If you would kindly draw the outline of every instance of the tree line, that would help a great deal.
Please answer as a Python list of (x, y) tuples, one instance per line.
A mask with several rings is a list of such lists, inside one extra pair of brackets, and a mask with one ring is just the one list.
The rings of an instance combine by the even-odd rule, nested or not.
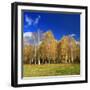
[(23, 62), (26, 64), (49, 64), (64, 63), (80, 63), (80, 46), (73, 37), (67, 36), (63, 36), (61, 40), (57, 41), (54, 37), (53, 33), (51, 31), (47, 31), (49, 32), (44, 33), (44, 37), (41, 42), (41, 43), (37, 45), (27, 44), (23, 46)]

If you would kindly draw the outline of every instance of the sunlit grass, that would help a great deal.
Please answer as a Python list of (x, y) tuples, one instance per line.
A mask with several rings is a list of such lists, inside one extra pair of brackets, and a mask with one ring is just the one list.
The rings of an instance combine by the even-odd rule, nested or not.
[(24, 64), (23, 67), (23, 77), (32, 77), (45, 76), (53, 76), (66, 75), (79, 75), (80, 73), (80, 64), (50, 64), (36, 65)]

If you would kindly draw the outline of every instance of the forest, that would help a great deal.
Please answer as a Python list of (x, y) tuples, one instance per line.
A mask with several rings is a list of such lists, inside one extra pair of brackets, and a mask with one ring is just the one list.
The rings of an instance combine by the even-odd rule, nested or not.
[[(75, 38), (68, 35), (61, 36), (63, 37), (59, 40), (56, 40), (54, 36), (54, 35), (51, 30), (48, 31), (43, 33), (38, 30), (39, 31), (35, 33), (34, 31), (33, 34), (31, 38), (31, 40), (29, 37), (24, 37), (23, 40), (23, 64), (37, 65), (48, 64), (68, 64), (66, 63), (70, 64), (75, 63), (73, 64), (78, 63), (79, 65), (80, 61), (80, 41), (76, 41)], [(28, 44), (27, 42), (26, 44), (26, 40), (27, 38), (30, 39)]]

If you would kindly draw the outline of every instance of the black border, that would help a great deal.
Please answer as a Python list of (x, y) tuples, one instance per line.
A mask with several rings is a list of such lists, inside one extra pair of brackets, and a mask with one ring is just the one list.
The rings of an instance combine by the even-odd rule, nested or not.
[[(82, 83), (87, 83), (88, 81), (88, 50), (87, 52), (88, 46), (88, 20), (87, 22), (88, 18), (88, 7), (86, 6), (80, 6), (66, 5), (62, 5), (50, 4), (34, 3), (29, 3), (19, 2), (15, 2), (11, 4), (11, 86), (16, 87), (32, 86), (36, 86), (49, 85), (54, 85), (63, 84), (67, 84)], [(85, 10), (85, 27), (86, 31), (85, 34), (86, 38), (85, 36), (85, 55), (86, 59), (85, 68), (85, 80), (74, 81), (70, 81), (56, 82), (39, 83), (29, 84), (18, 84), (18, 72), (17, 74), (18, 70), (18, 62), (17, 64), (18, 60), (18, 45), (17, 47), (18, 41), (18, 6), (21, 6), (19, 5), (28, 6), (35, 6), (39, 7), (37, 6), (42, 7), (42, 6), (45, 7), (49, 7), (62, 8), (66, 8), (77, 9), (81, 9)]]

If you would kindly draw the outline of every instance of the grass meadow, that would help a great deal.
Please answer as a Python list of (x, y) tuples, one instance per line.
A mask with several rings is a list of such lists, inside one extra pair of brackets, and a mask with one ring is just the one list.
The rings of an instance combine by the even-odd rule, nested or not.
[(48, 64), (36, 65), (24, 64), (23, 67), (23, 77), (34, 77), (47, 76), (54, 76), (67, 75), (79, 75), (80, 73), (80, 64)]

